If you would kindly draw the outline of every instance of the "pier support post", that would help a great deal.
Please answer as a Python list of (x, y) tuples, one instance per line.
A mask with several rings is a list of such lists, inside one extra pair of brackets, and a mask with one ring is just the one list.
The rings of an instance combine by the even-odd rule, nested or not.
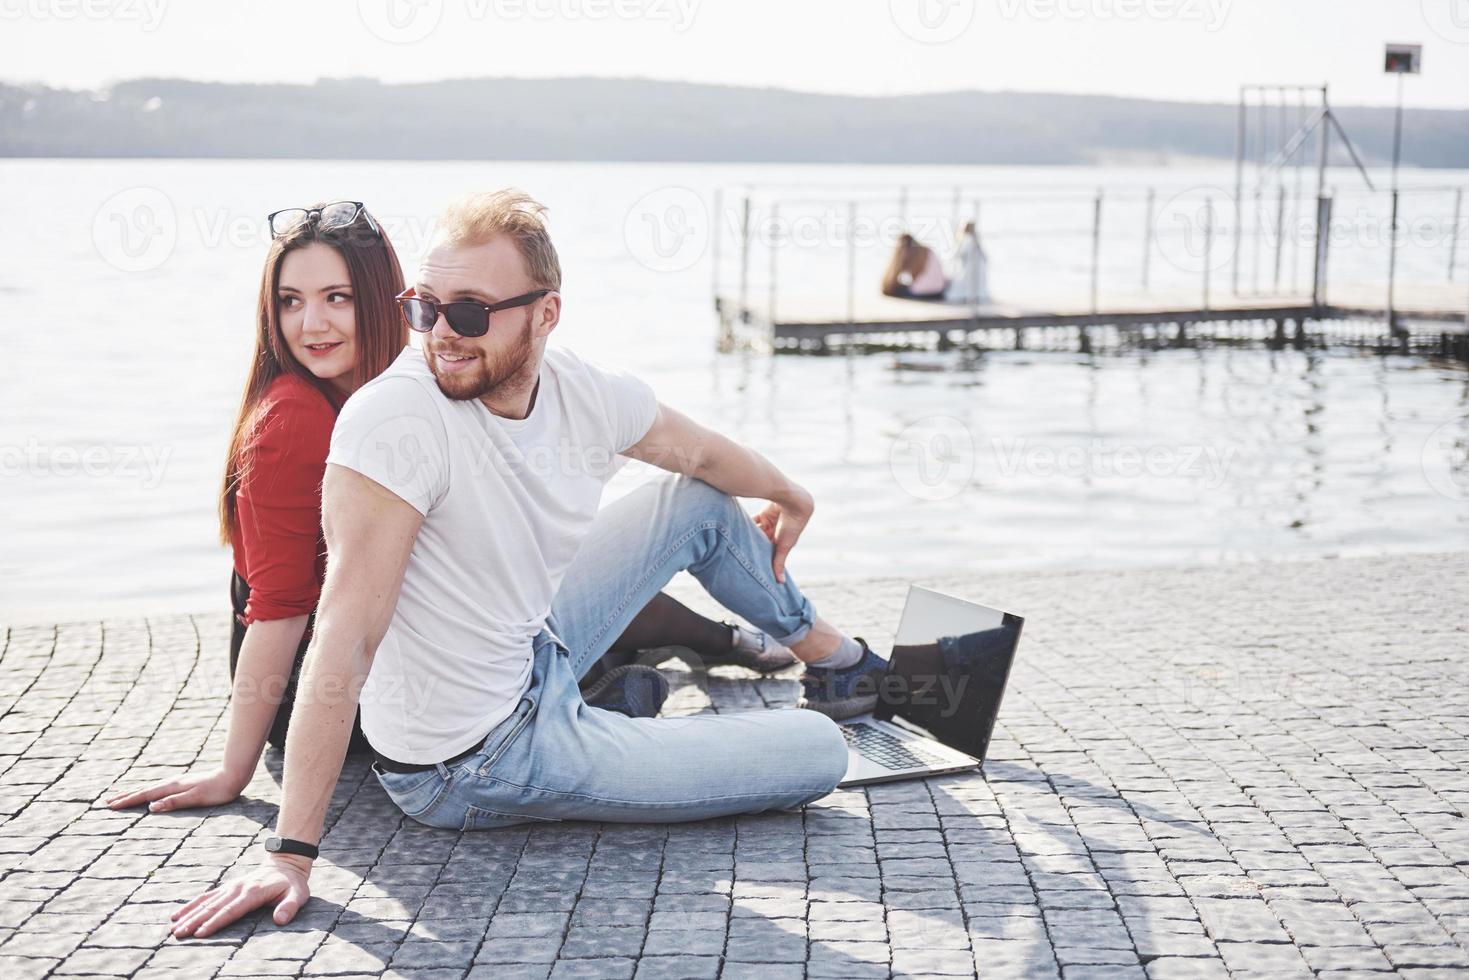
[(1458, 230), (1462, 208), (1463, 187), (1456, 188), (1452, 223), (1450, 228), (1448, 270), (1448, 281), (1453, 282), (1457, 255)]
[(1312, 306), (1320, 308), (1326, 302), (1328, 250), (1332, 208), (1332, 198), (1322, 195), (1317, 198), (1317, 213), (1313, 275)]
[[(856, 237), (857, 203), (849, 200), (847, 211), (847, 233), (848, 237), (847, 250), (847, 321), (850, 329), (854, 325), (856, 316)], [(851, 334), (849, 329), (849, 339)]]
[(1276, 234), (1274, 261), (1273, 291), (1277, 296), (1280, 292), (1282, 259), (1282, 254), (1284, 239), (1285, 207), (1286, 191), (1283, 183), (1278, 186), (1277, 204), (1275, 220), (1275, 236)]
[(777, 295), (778, 251), (780, 243), (779, 208), (778, 202), (771, 205), (769, 252), (769, 274), (767, 315), (773, 332), (777, 317)]
[(1202, 308), (1206, 310), (1210, 309), (1210, 280), (1214, 227), (1214, 211), (1212, 195), (1205, 198), (1204, 223), (1204, 248)]
[(1303, 318), (1298, 318), (1294, 320), (1295, 326), (1295, 332), (1293, 340), (1294, 349), (1301, 350), (1306, 349), (1307, 341)]
[(1141, 268), (1141, 286), (1145, 292), (1149, 287), (1150, 260), (1153, 243), (1153, 230), (1155, 189), (1151, 185), (1147, 191), (1145, 207), (1145, 214), (1144, 241)]
[(1081, 353), (1088, 354), (1093, 353), (1093, 347), (1088, 326), (1082, 325), (1078, 328), (1079, 336), (1079, 349)]
[(1090, 311), (1094, 313), (1098, 312), (1099, 274), (1100, 230), (1102, 212), (1103, 192), (1099, 188), (1094, 200), (1091, 249), (1090, 290)]
[(1274, 321), (1275, 325), (1275, 330), (1273, 339), (1270, 345), (1272, 349), (1281, 349), (1285, 347), (1287, 343), (1287, 336), (1284, 318), (1278, 318)]
[(751, 202), (748, 193), (743, 201), (740, 231), (741, 245), (739, 289), (739, 314), (741, 322), (749, 323), (748, 291), (749, 279), (750, 233), (749, 227), (751, 210)]
[(721, 271), (721, 235), (723, 228), (722, 210), (723, 206), (723, 187), (716, 187), (713, 193), (713, 226), (710, 232), (711, 288), (716, 310), (720, 309)]

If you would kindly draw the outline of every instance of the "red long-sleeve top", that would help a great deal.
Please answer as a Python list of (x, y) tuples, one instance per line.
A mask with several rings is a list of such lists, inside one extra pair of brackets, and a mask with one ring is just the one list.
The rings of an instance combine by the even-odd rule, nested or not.
[(232, 537), (234, 570), (251, 586), (245, 613), (245, 625), (262, 620), (283, 619), (314, 612), (325, 574), (325, 544), (322, 531), (321, 490), (332, 430), (343, 399), (331, 396), (295, 375), (283, 374), (272, 381), (256, 410), (243, 450), (249, 463), (238, 490), (236, 500), (237, 525)]

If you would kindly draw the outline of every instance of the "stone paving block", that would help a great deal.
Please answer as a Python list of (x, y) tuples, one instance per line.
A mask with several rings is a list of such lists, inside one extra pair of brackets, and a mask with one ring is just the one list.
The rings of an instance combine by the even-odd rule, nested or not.
[(1146, 963), (1145, 968), (1149, 980), (1226, 980), (1231, 975), (1221, 959), (1165, 957), (1153, 959)]
[[(113, 813), (96, 801), (114, 787), (186, 770), (224, 738), (222, 693), (183, 680), (217, 670), (229, 635), (222, 615), (0, 630), (0, 673), (24, 692), (0, 714), (0, 856), (0, 976), (402, 976), (422, 980), (558, 976), (949, 976), (1213, 978), (1223, 976), (1457, 976), (1469, 971), (1468, 756), (1457, 707), (1469, 701), (1469, 675), (1448, 668), (1466, 652), (1461, 614), (1441, 597), (1469, 593), (1469, 556), (1428, 554), (1168, 568), (940, 576), (932, 585), (958, 594), (999, 595), (1028, 613), (1027, 634), (983, 773), (842, 790), (800, 812), (771, 813), (675, 826), (556, 823), (461, 835), (402, 819), (361, 760), (350, 758), (333, 797), (310, 904), (284, 929), (258, 913), (204, 941), (170, 941), (167, 913), (249, 860), (278, 803), (280, 756), (273, 750), (242, 801), (209, 813)], [(678, 711), (737, 710), (794, 703), (794, 673), (756, 680), (738, 669), (717, 669), (702, 688), (673, 660)], [(803, 583), (827, 618), (888, 639), (906, 582), (883, 580)], [(98, 709), (126, 697), (144, 677), (160, 708), (146, 715)], [(696, 586), (676, 583), (675, 595), (703, 613), (720, 613)]]
[(696, 956), (722, 956), (726, 939), (726, 932), (722, 927), (718, 929), (668, 929), (649, 932), (643, 948), (643, 955), (650, 957), (675, 957), (685, 954)]
[(591, 925), (578, 925), (574, 922), (560, 949), (560, 957), (565, 958), (636, 957), (641, 953), (646, 935), (642, 927), (626, 927)]
[(720, 959), (716, 956), (671, 955), (665, 956), (645, 955), (638, 963), (635, 980), (714, 980), (719, 976)]
[(1294, 946), (1287, 944), (1239, 942), (1219, 942), (1218, 946), (1221, 956), (1232, 973), (1258, 973), (1279, 976), (1308, 976), (1312, 973), (1300, 951)]
[(570, 960), (559, 960), (554, 963), (550, 975), (551, 980), (631, 980), (636, 970), (637, 961), (629, 957), (605, 957), (594, 959)]

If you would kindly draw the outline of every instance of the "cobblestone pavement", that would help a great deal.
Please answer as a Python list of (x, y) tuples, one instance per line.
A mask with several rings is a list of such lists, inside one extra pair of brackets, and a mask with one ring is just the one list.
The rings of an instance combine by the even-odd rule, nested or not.
[[(1464, 976), (1469, 969), (1469, 666), (1469, 555), (1452, 554), (1074, 573), (1047, 571), (931, 580), (925, 583), (1027, 615), (1020, 656), (985, 773), (842, 791), (801, 811), (677, 826), (561, 824), (457, 835), (402, 819), (359, 757), (350, 758), (334, 797), (310, 904), (284, 929), (259, 913), (204, 941), (168, 938), (168, 911), (255, 856), (278, 804), (281, 758), (273, 751), (240, 802), (208, 812), (116, 813), (97, 802), (114, 789), (220, 757), (226, 689), (227, 618), (219, 615), (0, 629), (0, 821), (0, 977), (393, 975), (429, 978), (1029, 976), (1099, 977), (1350, 976), (1394, 970), (1411, 977)], [(877, 645), (890, 640), (905, 589), (896, 579), (808, 583), (823, 613)], [(790, 675), (758, 681), (734, 669), (706, 676), (680, 670), (672, 712), (790, 704), (797, 689)], [(713, 610), (686, 582), (674, 590)]]

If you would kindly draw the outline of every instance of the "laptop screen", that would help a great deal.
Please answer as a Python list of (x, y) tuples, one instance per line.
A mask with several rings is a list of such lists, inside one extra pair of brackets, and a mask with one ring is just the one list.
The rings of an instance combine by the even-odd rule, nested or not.
[(887, 721), (896, 716), (928, 732), (933, 738), (983, 761), (1000, 706), (1023, 625), (1022, 617), (915, 586), (909, 592), (874, 717)]

